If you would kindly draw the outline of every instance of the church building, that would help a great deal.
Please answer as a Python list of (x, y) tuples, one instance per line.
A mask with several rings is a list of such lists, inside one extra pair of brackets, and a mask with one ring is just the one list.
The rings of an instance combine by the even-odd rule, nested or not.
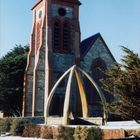
[[(80, 35), (81, 37), (79, 18), (79, 7), (81, 4), (79, 0), (37, 0), (35, 4), (32, 9), (33, 13), (33, 21), (32, 30), (30, 38), (30, 49), (28, 57), (27, 65), (25, 73), (24, 87), (23, 108), (23, 116), (45, 116), (45, 103), (47, 99), (52, 88), (61, 75), (72, 66), (76, 64), (82, 69), (88, 73), (96, 82), (100, 87), (103, 90), (100, 80), (105, 77), (104, 70), (111, 66), (116, 62), (108, 47), (102, 37), (100, 33), (98, 33), (82, 41)], [(102, 116), (102, 106), (98, 95), (96, 89), (93, 88), (90, 83), (83, 78), (83, 82), (85, 87), (86, 96), (88, 103), (89, 115), (94, 117), (95, 116)], [(57, 89), (51, 106), (51, 110), (50, 114), (53, 115), (61, 116), (63, 112), (64, 99), (67, 79), (66, 77), (61, 83)], [(80, 102), (76, 93), (78, 92), (76, 80), (73, 79), (71, 103), (72, 113), (75, 115), (80, 116)], [(103, 91), (107, 102), (110, 102), (113, 98)]]

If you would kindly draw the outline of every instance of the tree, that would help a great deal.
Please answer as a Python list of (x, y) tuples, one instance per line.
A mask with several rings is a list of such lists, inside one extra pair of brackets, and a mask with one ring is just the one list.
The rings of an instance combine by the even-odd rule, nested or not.
[(140, 118), (140, 57), (132, 51), (126, 48), (127, 47), (122, 47), (122, 49), (125, 53), (126, 55), (121, 59), (122, 63), (123, 64), (118, 64), (107, 70), (106, 72), (107, 78), (102, 81), (104, 86), (104, 89), (109, 93), (113, 94), (116, 100), (111, 104), (111, 111), (122, 116), (123, 117), (130, 119), (132, 119), (138, 122), (138, 121)]
[(0, 110), (2, 110), (6, 116), (12, 116), (16, 115), (17, 116), (21, 115), (22, 105), (23, 88), (24, 70), (25, 72), (27, 53), (30, 47), (26, 46), (22, 47), (21, 45), (16, 45), (16, 47), (10, 52), (0, 59)]

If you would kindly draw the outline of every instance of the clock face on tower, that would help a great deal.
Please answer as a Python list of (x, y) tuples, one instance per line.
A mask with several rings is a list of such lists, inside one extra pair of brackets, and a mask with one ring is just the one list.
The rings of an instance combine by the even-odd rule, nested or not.
[(52, 16), (54, 17), (59, 16), (63, 18), (66, 18), (64, 17), (72, 19), (73, 17), (73, 8), (65, 6), (64, 6), (57, 4), (53, 4), (52, 7)]

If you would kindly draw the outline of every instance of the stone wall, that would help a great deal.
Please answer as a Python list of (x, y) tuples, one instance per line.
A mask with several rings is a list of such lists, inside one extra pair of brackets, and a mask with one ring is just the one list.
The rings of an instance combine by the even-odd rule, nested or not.
[(109, 67), (113, 65), (114, 63), (114, 61), (107, 50), (104, 44), (100, 38), (99, 37), (96, 41), (84, 57), (82, 61), (81, 62), (81, 68), (85, 70), (86, 72), (91, 73), (91, 67), (93, 60), (99, 57), (105, 61), (107, 67)]
[(23, 115), (27, 116), (31, 116), (32, 114), (32, 101), (33, 85), (33, 71), (35, 62), (35, 58), (34, 51), (30, 50), (33, 51), (29, 54), (28, 59), (28, 63), (26, 64), (28, 64), (26, 69), (27, 69), (25, 72), (24, 90), (25, 98), (25, 102), (24, 100), (25, 107), (23, 106), (25, 110), (24, 109)]
[[(74, 54), (70, 53), (71, 54), (63, 53), (65, 54), (57, 53), (53, 53), (53, 65), (52, 63), (53, 69), (53, 75), (52, 73), (53, 79), (53, 86), (56, 82), (64, 73), (66, 71), (72, 66), (75, 64), (75, 58)], [(58, 85), (58, 88), (56, 90), (55, 95), (61, 96), (64, 100), (65, 96), (65, 93), (68, 80), (68, 76), (66, 77), (65, 78), (62, 83), (61, 82), (59, 87)], [(71, 94), (72, 92), (71, 98), (71, 102), (72, 108), (70, 108), (74, 111), (77, 111), (75, 110), (76, 106), (75, 108), (76, 102), (76, 95), (75, 97), (76, 93), (75, 94), (76, 90), (76, 87), (75, 89), (76, 83), (75, 85), (75, 81), (74, 79), (72, 83), (72, 87)], [(59, 108), (60, 104), (58, 103), (55, 104), (56, 108)], [(64, 108), (60, 109), (63, 110), (63, 109)], [(62, 108), (62, 105), (61, 106)]]
[[(107, 48), (100, 37), (98, 37), (98, 38), (88, 51), (87, 53), (82, 59), (80, 64), (82, 69), (89, 73), (101, 89), (102, 85), (101, 82), (99, 80), (97, 75), (99, 75), (99, 70), (93, 67), (93, 61), (98, 59), (99, 60), (103, 61), (104, 64), (105, 62), (105, 67), (107, 68), (112, 66), (114, 64), (114, 60), (111, 55)], [(89, 82), (85, 79), (84, 78), (86, 93), (87, 93), (87, 97), (90, 103), (88, 103), (89, 115), (92, 116), (96, 117), (98, 116), (102, 116), (102, 107), (100, 103), (101, 101), (99, 96), (96, 90), (92, 88), (91, 87)], [(106, 94), (104, 94), (105, 97), (107, 101), (110, 101), (111, 99), (111, 97)], [(101, 73), (100, 76), (101, 78)], [(97, 76), (98, 78), (96, 78)], [(92, 98), (92, 102), (91, 100)]]
[(43, 116), (44, 114), (43, 115), (44, 111), (44, 100), (45, 84), (45, 46), (44, 46), (40, 49), (39, 60), (37, 65), (36, 74), (36, 78), (35, 93), (35, 115), (38, 116)]

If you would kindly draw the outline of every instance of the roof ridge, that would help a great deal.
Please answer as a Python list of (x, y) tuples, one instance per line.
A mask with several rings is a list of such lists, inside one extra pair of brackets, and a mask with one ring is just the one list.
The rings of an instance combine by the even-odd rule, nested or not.
[(101, 36), (100, 32), (99, 32), (95, 34), (90, 36), (89, 37), (84, 39), (83, 41), (82, 39), (82, 42), (90, 38), (97, 36)]
[(99, 33), (97, 33), (83, 40), (80, 45), (80, 53), (82, 57), (86, 54), (87, 51), (91, 48), (92, 44), (94, 44), (98, 37), (101, 37), (101, 34)]

